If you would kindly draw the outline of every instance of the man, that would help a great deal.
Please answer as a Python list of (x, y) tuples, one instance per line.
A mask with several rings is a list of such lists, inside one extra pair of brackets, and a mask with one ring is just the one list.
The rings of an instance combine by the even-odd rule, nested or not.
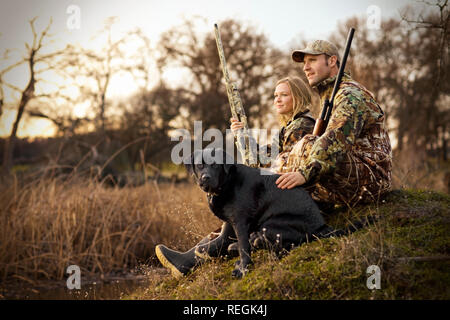
[[(384, 123), (385, 118), (384, 113), (376, 101), (372, 93), (352, 78), (345, 72), (335, 98), (333, 110), (326, 132), (321, 136), (306, 135), (291, 151), (288, 162), (294, 172), (282, 175), (277, 182), (279, 188), (290, 188), (301, 185), (308, 190), (316, 201), (334, 204), (341, 203), (353, 206), (358, 203), (376, 201), (391, 187), (392, 154), (390, 142)], [(317, 89), (320, 96), (321, 103), (330, 98), (339, 68), (340, 57), (336, 45), (324, 40), (315, 40), (307, 45), (306, 49), (293, 51), (292, 57), (295, 62), (303, 63), (303, 70), (307, 77), (310, 86)]]

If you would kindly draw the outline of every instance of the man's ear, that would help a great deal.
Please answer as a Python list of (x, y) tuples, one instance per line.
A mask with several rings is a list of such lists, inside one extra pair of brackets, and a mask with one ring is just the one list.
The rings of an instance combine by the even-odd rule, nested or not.
[(337, 65), (337, 56), (334, 55), (328, 58), (328, 63), (330, 67), (337, 66), (335, 67), (339, 67)]

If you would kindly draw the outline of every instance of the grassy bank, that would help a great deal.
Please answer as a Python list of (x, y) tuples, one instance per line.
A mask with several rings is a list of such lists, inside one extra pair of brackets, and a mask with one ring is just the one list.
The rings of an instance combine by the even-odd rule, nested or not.
[[(131, 299), (450, 299), (450, 292), (448, 285), (450, 281), (450, 196), (435, 192), (406, 190), (393, 192), (382, 202), (349, 210), (337, 210), (325, 218), (329, 224), (337, 227), (341, 227), (358, 218), (369, 215), (378, 217), (378, 221), (366, 228), (348, 236), (311, 242), (296, 248), (280, 260), (264, 250), (254, 253), (254, 263), (249, 274), (242, 280), (235, 280), (230, 277), (236, 259), (218, 259), (206, 262), (188, 276), (180, 280), (173, 279), (170, 275), (153, 278), (151, 285), (127, 297)], [(366, 270), (369, 265), (377, 265), (381, 270), (381, 290), (369, 290), (366, 284), (368, 276)]]

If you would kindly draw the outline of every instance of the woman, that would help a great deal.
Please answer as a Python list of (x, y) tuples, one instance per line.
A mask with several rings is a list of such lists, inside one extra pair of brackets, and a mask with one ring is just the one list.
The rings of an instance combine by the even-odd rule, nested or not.
[[(299, 77), (287, 77), (277, 82), (274, 94), (274, 106), (276, 110), (281, 129), (278, 137), (274, 138), (273, 144), (266, 147), (270, 155), (272, 148), (278, 148), (278, 155), (274, 163), (271, 163), (270, 168), (273, 172), (281, 174), (280, 178), (276, 182), (278, 187), (282, 189), (290, 189), (301, 184), (303, 178), (299, 172), (294, 172), (292, 168), (287, 165), (288, 156), (294, 145), (301, 140), (304, 135), (312, 133), (315, 124), (315, 120), (310, 112), (311, 98), (310, 92), (306, 84)], [(232, 118), (230, 127), (234, 135), (239, 129), (243, 128), (243, 124), (236, 119)], [(262, 153), (259, 153), (258, 158), (264, 157)]]
[[(274, 163), (270, 163), (270, 169), (275, 172), (282, 174), (276, 182), (278, 187), (283, 189), (295, 187), (298, 183), (299, 173), (294, 171), (287, 166), (287, 162), (289, 154), (293, 147), (304, 135), (312, 133), (314, 127), (315, 121), (309, 110), (311, 103), (311, 95), (308, 87), (299, 77), (287, 77), (277, 82), (274, 94), (274, 106), (276, 110), (281, 128), (279, 135), (274, 140), (272, 144), (267, 147), (269, 155), (276, 147), (279, 151)], [(170, 269), (172, 273), (175, 277), (180, 277), (187, 274), (191, 270), (203, 259), (199, 257), (216, 256), (228, 254), (228, 246), (234, 242), (233, 238), (235, 238), (234, 231), (229, 224), (224, 223), (220, 232), (218, 230), (204, 238), (195, 246), (186, 252), (182, 253), (177, 251), (172, 250), (163, 245), (156, 246), (156, 254), (162, 265)], [(233, 133), (243, 127), (243, 124), (235, 119), (231, 119), (231, 129)], [(209, 250), (203, 253), (195, 252), (196, 247), (201, 244), (208, 244)], [(259, 160), (263, 155), (262, 153), (258, 155)]]

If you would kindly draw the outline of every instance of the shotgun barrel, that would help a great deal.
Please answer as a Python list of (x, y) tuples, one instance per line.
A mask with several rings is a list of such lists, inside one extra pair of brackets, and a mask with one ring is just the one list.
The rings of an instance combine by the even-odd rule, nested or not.
[(237, 84), (231, 81), (228, 70), (219, 29), (217, 24), (214, 24), (215, 32), (215, 36), (218, 52), (223, 73), (226, 84), (226, 88), (232, 116), (239, 121), (242, 122), (244, 127), (235, 134), (237, 138), (236, 143), (237, 148), (240, 153), (245, 164), (251, 166), (257, 166), (256, 151), (250, 144), (249, 132), (246, 115), (238, 89)]
[(316, 120), (314, 129), (313, 134), (317, 136), (321, 136), (326, 130), (328, 123), (330, 119), (334, 103), (334, 100), (340, 85), (344, 72), (347, 60), (350, 50), (353, 37), (355, 30), (354, 28), (350, 28), (347, 38), (345, 49), (338, 73), (336, 78), (331, 96), (329, 100), (325, 99), (320, 118)]

